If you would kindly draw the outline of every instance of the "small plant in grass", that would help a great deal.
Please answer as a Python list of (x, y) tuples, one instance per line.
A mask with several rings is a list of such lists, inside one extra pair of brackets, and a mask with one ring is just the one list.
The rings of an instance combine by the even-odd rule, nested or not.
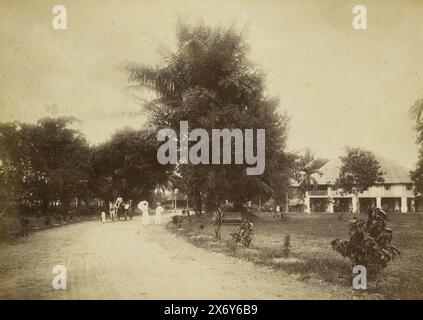
[(241, 242), (245, 247), (249, 247), (252, 241), (253, 235), (254, 234), (253, 229), (253, 225), (250, 221), (246, 220), (245, 220), (241, 223), (240, 228)]
[(230, 234), (233, 242), (236, 244), (239, 243), (243, 244), (245, 247), (249, 247), (252, 241), (254, 232), (253, 231), (253, 224), (249, 221), (245, 219), (244, 219), (238, 227), (236, 232)]
[(370, 277), (376, 278), (394, 257), (401, 253), (398, 249), (391, 245), (393, 234), (392, 229), (386, 227), (386, 220), (387, 214), (379, 208), (369, 209), (367, 222), (355, 217), (349, 221), (349, 230), (350, 240), (342, 240), (338, 238), (331, 242), (332, 248), (338, 252), (344, 257), (348, 257), (354, 266), (359, 265), (365, 266)]
[(215, 212), (214, 218), (215, 230), (215, 235), (216, 239), (221, 240), (221, 234), (220, 232), (222, 224), (224, 220), (224, 212), (220, 206), (218, 206)]
[(284, 237), (284, 241), (282, 250), (282, 254), (284, 258), (288, 258), (289, 255), (291, 250), (291, 238), (289, 234)]

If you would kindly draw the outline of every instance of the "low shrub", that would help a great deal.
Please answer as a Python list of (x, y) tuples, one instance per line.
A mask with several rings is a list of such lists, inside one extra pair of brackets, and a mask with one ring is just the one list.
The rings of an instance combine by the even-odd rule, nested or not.
[(47, 216), (44, 221), (44, 225), (48, 226), (51, 225), (51, 218), (48, 216)]

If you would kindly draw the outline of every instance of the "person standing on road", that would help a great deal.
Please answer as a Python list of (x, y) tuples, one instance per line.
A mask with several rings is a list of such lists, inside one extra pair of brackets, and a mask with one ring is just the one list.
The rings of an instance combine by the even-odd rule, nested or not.
[(146, 201), (142, 201), (138, 204), (138, 208), (141, 210), (142, 214), (142, 224), (147, 225), (149, 224), (149, 215), (148, 202)]
[(106, 222), (106, 215), (105, 211), (102, 211), (101, 214), (101, 222), (104, 223)]
[(126, 222), (128, 216), (129, 214), (131, 219), (132, 219), (132, 215), (130, 215), (131, 203), (132, 205), (132, 200), (130, 200), (126, 202), (124, 206), (124, 217)]
[(123, 202), (123, 198), (119, 196), (116, 200), (115, 205), (114, 203), (115, 214), (115, 218), (120, 219), (120, 216), (121, 206)]
[(161, 224), (161, 216), (164, 211), (164, 208), (162, 207), (160, 202), (157, 203), (157, 204), (155, 216), (155, 224)]
[(114, 222), (115, 216), (115, 208), (112, 202), (109, 202), (109, 211), (111, 222)]

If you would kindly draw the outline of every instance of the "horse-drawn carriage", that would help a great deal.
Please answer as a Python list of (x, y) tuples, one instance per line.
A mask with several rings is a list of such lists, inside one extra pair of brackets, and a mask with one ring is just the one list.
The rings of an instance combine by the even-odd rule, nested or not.
[(133, 213), (132, 200), (127, 201), (129, 202), (123, 203), (123, 199), (120, 197), (118, 198), (117, 198), (114, 204), (110, 204), (110, 209), (109, 207), (110, 212), (111, 220), (114, 221), (117, 219), (119, 222), (120, 218), (124, 218), (125, 221), (129, 218), (131, 221), (133, 217)]

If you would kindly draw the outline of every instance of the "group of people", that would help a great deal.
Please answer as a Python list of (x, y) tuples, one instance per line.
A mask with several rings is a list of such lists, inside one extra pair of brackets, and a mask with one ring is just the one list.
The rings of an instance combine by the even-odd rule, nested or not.
[[(132, 220), (133, 215), (132, 200), (129, 200), (124, 203), (123, 199), (119, 196), (114, 203), (109, 202), (109, 212), (111, 221), (113, 222), (117, 219), (118, 221), (122, 215), (126, 221), (128, 217)], [(137, 206), (141, 212), (142, 218), (142, 224), (146, 225), (150, 224), (149, 210), (149, 206), (148, 202), (144, 200), (139, 202)], [(161, 217), (164, 212), (164, 208), (162, 207), (160, 202), (158, 202), (155, 212), (155, 221), (154, 219), (155, 224), (161, 224)], [(101, 221), (104, 223), (106, 220), (106, 213), (103, 211), (101, 214)]]
[[(139, 208), (142, 214), (142, 224), (146, 225), (150, 224), (149, 209), (149, 205), (147, 201), (142, 201), (138, 203), (138, 210)], [(155, 218), (154, 223), (157, 224), (161, 224), (161, 217), (164, 212), (164, 208), (162, 207), (160, 202), (158, 202), (157, 205), (155, 212)]]

